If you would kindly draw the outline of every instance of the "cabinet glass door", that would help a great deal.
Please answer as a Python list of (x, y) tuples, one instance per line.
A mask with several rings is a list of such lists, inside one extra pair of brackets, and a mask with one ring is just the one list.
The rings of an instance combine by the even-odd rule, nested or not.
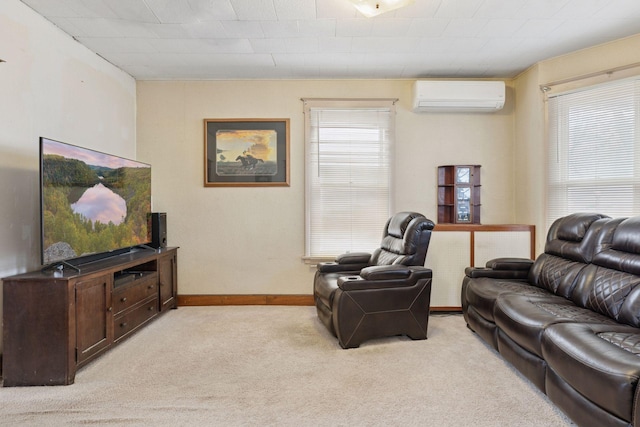
[(469, 184), (470, 182), (470, 168), (468, 167), (458, 167), (456, 171), (456, 183), (459, 184)]
[(456, 208), (456, 216), (457, 222), (471, 222), (471, 191), (470, 187), (457, 187)]

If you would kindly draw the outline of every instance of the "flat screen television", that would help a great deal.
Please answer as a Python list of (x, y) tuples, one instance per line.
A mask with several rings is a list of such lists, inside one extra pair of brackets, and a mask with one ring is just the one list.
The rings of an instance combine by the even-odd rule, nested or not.
[(42, 264), (46, 266), (68, 264), (74, 266), (97, 259), (126, 252), (137, 246), (148, 244), (151, 240), (148, 228), (148, 216), (151, 211), (151, 167), (147, 164), (41, 137), (40, 142), (41, 249)]

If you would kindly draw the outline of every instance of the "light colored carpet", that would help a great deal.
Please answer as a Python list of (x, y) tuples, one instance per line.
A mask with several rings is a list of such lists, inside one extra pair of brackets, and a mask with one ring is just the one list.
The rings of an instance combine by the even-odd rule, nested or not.
[(413, 341), (403, 336), (365, 342), (357, 349), (343, 350), (318, 321), (313, 307), (247, 306), (221, 307), (181, 307), (160, 318), (77, 373), (75, 384), (71, 386), (0, 388), (0, 425), (67, 425), (240, 426), (266, 425), (361, 426), (392, 425), (437, 426), (564, 426), (572, 424), (548, 400), (467, 328), (461, 315), (431, 315), (427, 341)]

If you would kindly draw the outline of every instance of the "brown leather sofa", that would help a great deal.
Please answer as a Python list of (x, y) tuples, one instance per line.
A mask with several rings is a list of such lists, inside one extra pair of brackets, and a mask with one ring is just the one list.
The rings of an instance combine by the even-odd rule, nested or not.
[(640, 426), (640, 276), (640, 217), (611, 219), (603, 215), (580, 213), (557, 219), (549, 230), (544, 253), (534, 261), (504, 258), (489, 261), (486, 268), (467, 268), (462, 287), (463, 313), (468, 326), (549, 397), (551, 401), (580, 426)]
[(318, 317), (331, 333), (336, 336), (342, 349), (358, 347), (364, 340), (396, 335), (406, 335), (413, 339), (426, 339), (430, 302), (432, 271), (424, 267), (425, 260), (434, 223), (421, 214), (413, 212), (400, 212), (391, 217), (385, 225), (381, 246), (372, 253), (349, 253), (338, 256), (334, 262), (319, 263), (314, 279), (314, 296)]

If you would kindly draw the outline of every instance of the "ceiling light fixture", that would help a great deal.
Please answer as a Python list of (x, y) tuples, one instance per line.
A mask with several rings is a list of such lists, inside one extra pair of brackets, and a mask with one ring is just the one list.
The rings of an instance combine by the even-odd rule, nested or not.
[(367, 17), (372, 17), (412, 4), (415, 0), (348, 0), (360, 13)]

